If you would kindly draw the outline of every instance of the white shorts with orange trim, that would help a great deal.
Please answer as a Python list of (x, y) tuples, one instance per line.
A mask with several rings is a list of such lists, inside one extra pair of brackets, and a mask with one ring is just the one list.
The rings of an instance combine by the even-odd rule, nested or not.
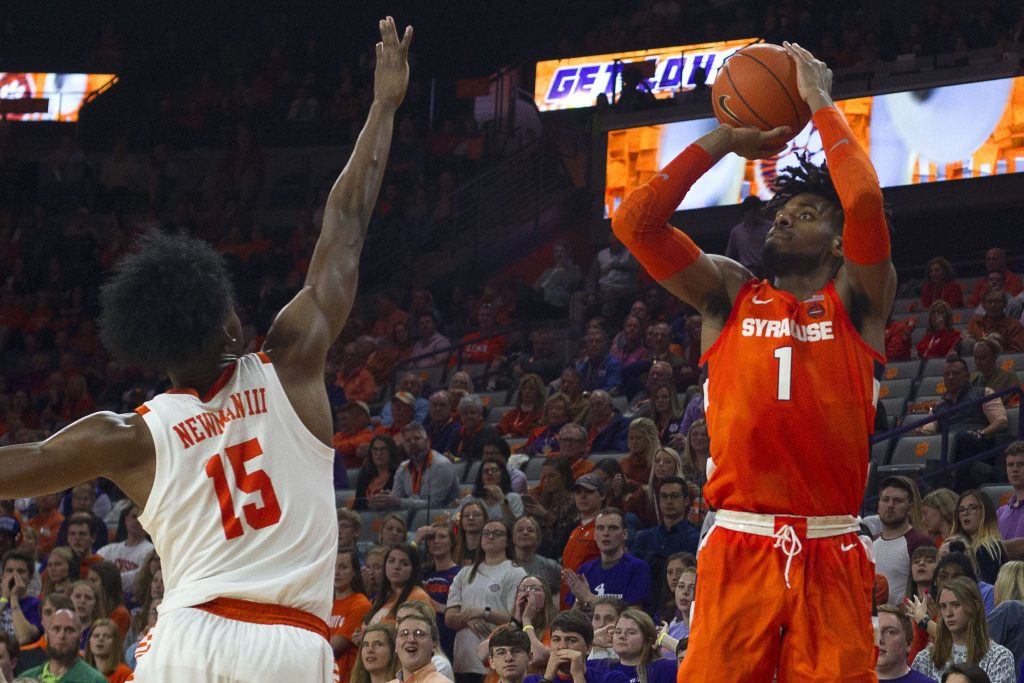
[(158, 623), (137, 649), (136, 655), (138, 664), (132, 679), (135, 683), (256, 683), (297, 681), (315, 683), (335, 683), (338, 679), (332, 649), (323, 637), (303, 628), (285, 625), (252, 623), (218, 616), (195, 608), (181, 608), (160, 616)]

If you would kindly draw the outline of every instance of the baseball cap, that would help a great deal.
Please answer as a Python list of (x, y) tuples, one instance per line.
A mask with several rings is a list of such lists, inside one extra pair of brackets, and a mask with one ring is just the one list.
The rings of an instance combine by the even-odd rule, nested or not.
[(395, 393), (393, 398), (400, 401), (405, 404), (409, 406), (415, 405), (416, 400), (414, 396), (410, 393), (405, 391), (400, 391)]
[(369, 416), (370, 414), (370, 410), (366, 402), (359, 400), (352, 400), (345, 404), (342, 408), (342, 410), (348, 410), (352, 408), (357, 408), (363, 411)]
[(14, 517), (4, 516), (0, 518), (0, 533), (7, 533), (15, 537), (17, 537), (20, 533), (20, 525)]
[(605, 492), (605, 485), (604, 481), (599, 475), (591, 473), (587, 473), (578, 478), (573, 485), (573, 489), (580, 487), (591, 489), (603, 495)]

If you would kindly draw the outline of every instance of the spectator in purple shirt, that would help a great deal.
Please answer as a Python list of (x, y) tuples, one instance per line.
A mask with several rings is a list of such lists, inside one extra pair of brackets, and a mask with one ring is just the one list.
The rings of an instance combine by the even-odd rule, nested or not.
[(998, 508), (997, 513), (998, 528), (1003, 538), (1007, 540), (1024, 537), (1024, 441), (1019, 440), (1010, 444), (1005, 450), (1005, 463), (1008, 481), (1014, 488), (1014, 493), (1006, 503)]
[(3, 555), (0, 594), (0, 629), (14, 638), (21, 646), (35, 641), (42, 631), (42, 627), (38, 599), (27, 595), (28, 586), (33, 576), (35, 566), (32, 557), (17, 550), (11, 550)]
[(600, 329), (592, 329), (587, 332), (585, 344), (586, 358), (577, 364), (577, 369), (580, 373), (582, 381), (582, 387), (584, 391), (592, 391), (596, 389), (603, 389), (613, 396), (621, 393), (622, 386), (622, 366), (619, 360), (609, 353), (609, 342), (607, 333)]

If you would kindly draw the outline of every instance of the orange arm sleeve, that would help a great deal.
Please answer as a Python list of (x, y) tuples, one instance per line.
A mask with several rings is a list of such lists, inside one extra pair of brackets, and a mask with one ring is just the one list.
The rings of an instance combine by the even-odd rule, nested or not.
[(857, 142), (843, 115), (833, 107), (825, 107), (814, 113), (813, 120), (820, 133), (831, 178), (840, 200), (844, 213), (843, 246), (844, 255), (852, 262), (862, 265), (875, 264), (890, 257), (890, 241), (888, 227), (884, 212), (883, 198), (875, 171), (868, 155)]
[(612, 230), (656, 280), (666, 280), (695, 262), (702, 252), (688, 236), (666, 223), (682, 201), (689, 189), (714, 163), (706, 150), (694, 144), (688, 147), (649, 181), (629, 194), (618, 208), (612, 220)]

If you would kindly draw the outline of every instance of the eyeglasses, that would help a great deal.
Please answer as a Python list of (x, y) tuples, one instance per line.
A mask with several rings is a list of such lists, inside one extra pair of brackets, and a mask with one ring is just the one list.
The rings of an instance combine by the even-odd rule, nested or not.
[(543, 592), (544, 588), (541, 586), (531, 585), (520, 586), (520, 590), (526, 592)]
[(973, 513), (982, 510), (982, 506), (978, 504), (971, 504), (957, 507), (957, 512), (961, 514), (966, 513)]
[(428, 632), (418, 629), (413, 630), (407, 629), (403, 629), (397, 632), (397, 637), (403, 639), (415, 638), (416, 640), (429, 639), (433, 636)]
[(504, 647), (498, 647), (493, 650), (491, 654), (492, 658), (499, 658), (514, 657), (527, 654), (523, 648), (515, 647), (508, 648)]
[(506, 536), (506, 532), (503, 530), (484, 530), (481, 535), (484, 537), (492, 538), (501, 538)]

